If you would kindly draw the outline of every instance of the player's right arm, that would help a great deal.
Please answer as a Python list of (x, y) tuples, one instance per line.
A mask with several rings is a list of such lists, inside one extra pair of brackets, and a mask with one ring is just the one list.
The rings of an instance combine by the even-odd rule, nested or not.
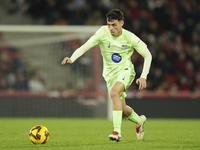
[(75, 51), (69, 59), (69, 57), (65, 57), (61, 63), (62, 65), (69, 64), (73, 63), (73, 62), (81, 56), (88, 50), (91, 48), (90, 43), (89, 45), (88, 40), (86, 43), (79, 48), (75, 50)]
[(101, 28), (91, 37), (90, 38), (86, 43), (76, 50), (75, 51), (69, 59), (69, 57), (65, 57), (61, 63), (62, 65), (69, 64), (73, 63), (73, 62), (81, 56), (88, 50), (92, 47), (98, 44), (101, 39), (102, 34), (103, 32), (102, 33), (102, 28)]

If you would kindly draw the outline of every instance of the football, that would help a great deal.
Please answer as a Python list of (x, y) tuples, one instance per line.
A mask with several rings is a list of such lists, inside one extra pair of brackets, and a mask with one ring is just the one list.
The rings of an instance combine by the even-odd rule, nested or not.
[(38, 126), (33, 126), (35, 127), (31, 128), (29, 135), (29, 138), (33, 144), (45, 144), (49, 139), (49, 132), (47, 128), (41, 125), (36, 125)]

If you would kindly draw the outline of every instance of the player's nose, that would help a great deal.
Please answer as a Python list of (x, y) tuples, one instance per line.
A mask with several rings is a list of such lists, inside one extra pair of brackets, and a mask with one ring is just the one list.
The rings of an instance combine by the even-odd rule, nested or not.
[(109, 26), (109, 29), (110, 31), (113, 30), (113, 26)]

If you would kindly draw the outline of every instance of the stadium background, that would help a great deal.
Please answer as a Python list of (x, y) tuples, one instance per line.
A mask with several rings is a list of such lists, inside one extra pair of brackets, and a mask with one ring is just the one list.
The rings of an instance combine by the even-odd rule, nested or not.
[[(197, 0), (190, 1), (186, 0), (131, 0), (70, 0), (66, 1), (62, 0), (12, 0), (8, 1), (0, 0), (0, 22), (1, 26), (10, 25), (33, 25), (37, 26), (41, 25), (70, 27), (75, 26), (100, 26), (106, 24), (105, 15), (111, 8), (118, 8), (123, 11), (125, 18), (125, 23), (124, 28), (130, 30), (142, 39), (148, 46), (153, 56), (153, 60), (150, 72), (148, 78), (148, 87), (146, 90), (139, 92), (134, 82), (129, 89), (127, 103), (132, 106), (139, 114), (144, 113), (149, 117), (154, 118), (200, 118), (200, 112), (199, 108), (200, 104), (200, 51), (199, 47), (200, 41), (200, 2)], [(14, 42), (19, 39), (25, 40), (33, 38), (32, 40), (43, 37), (58, 36), (51, 33), (46, 35), (32, 32), (28, 33), (11, 33), (1, 30), (0, 35), (0, 116), (3, 117), (82, 117), (105, 118), (109, 116), (110, 107), (108, 102), (107, 93), (105, 82), (101, 76), (102, 63), (97, 47), (89, 51), (72, 65), (63, 67), (59, 64), (64, 56), (70, 56), (74, 50), (83, 44), (92, 33), (83, 38), (78, 37), (72, 40), (60, 41), (56, 44), (48, 43), (39, 47), (35, 44)], [(138, 78), (142, 70), (143, 58), (135, 52), (131, 58), (135, 66), (135, 70)]]

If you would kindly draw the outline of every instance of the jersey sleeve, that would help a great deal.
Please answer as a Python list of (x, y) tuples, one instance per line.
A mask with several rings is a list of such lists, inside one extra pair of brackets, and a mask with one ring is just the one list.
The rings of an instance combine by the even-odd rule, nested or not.
[(97, 31), (91, 38), (90, 36), (90, 38), (87, 42), (89, 43), (91, 47), (95, 47), (94, 46), (100, 43), (103, 33), (104, 33), (103, 26), (98, 30)]
[(75, 50), (75, 51), (70, 58), (72, 62), (72, 63), (81, 56), (87, 51), (91, 48), (98, 44), (100, 44), (98, 43), (102, 40), (101, 39), (103, 32), (103, 27), (102, 27), (91, 37), (90, 37), (88, 41), (79, 48)]
[(147, 49), (147, 45), (139, 38), (135, 35), (133, 33), (131, 36), (132, 45), (135, 50), (140, 54), (146, 49)]
[(152, 58), (150, 51), (148, 49), (146, 44), (139, 38), (136, 35), (132, 34), (131, 35), (132, 45), (135, 50), (142, 56), (143, 56), (144, 60), (143, 69), (142, 73), (140, 77), (146, 79), (150, 69)]
[(86, 43), (77, 49), (75, 51), (70, 58), (72, 63), (81, 56), (88, 50), (92, 47), (89, 45), (90, 44), (86, 42)]
[(143, 69), (142, 73), (140, 77), (146, 79), (149, 72), (152, 60), (152, 56), (149, 50), (148, 49), (144, 49), (146, 50), (142, 51), (141, 55), (143, 56), (144, 60)]

